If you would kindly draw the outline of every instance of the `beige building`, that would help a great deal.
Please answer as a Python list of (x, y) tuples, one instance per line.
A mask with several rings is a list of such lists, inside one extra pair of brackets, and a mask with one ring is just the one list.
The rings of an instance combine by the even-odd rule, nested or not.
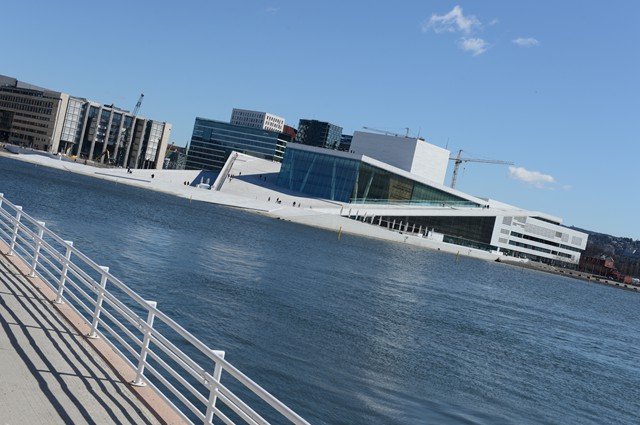
[(66, 109), (69, 96), (63, 93), (58, 92), (21, 82), (13, 78), (0, 75), (0, 142), (46, 151), (51, 151), (52, 147), (60, 137), (62, 125), (61, 116)]
[(133, 168), (162, 169), (167, 152), (172, 124), (146, 119), (112, 105), (105, 105), (85, 99), (27, 84), (10, 77), (0, 76), (0, 143), (6, 143), (48, 152), (55, 154), (59, 153), (76, 157), (83, 160), (94, 161), (109, 165)]

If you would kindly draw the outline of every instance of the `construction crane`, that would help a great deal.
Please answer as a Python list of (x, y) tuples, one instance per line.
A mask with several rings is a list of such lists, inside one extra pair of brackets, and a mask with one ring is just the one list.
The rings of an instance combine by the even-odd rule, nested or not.
[(498, 164), (511, 165), (515, 164), (512, 162), (497, 160), (487, 160), (481, 159), (461, 158), (462, 150), (459, 150), (457, 157), (451, 157), (448, 159), (455, 161), (454, 169), (453, 171), (451, 183), (451, 188), (455, 188), (457, 179), (458, 172), (460, 165), (464, 162), (476, 162)]
[(119, 146), (123, 145), (121, 150), (119, 150), (118, 155), (117, 165), (123, 165), (124, 157), (129, 146), (129, 132), (131, 131), (131, 127), (135, 124), (135, 120), (140, 109), (144, 97), (144, 93), (141, 93), (132, 113), (133, 117), (129, 125), (125, 127), (121, 135)]
[(168, 147), (166, 150), (164, 157), (165, 160), (171, 152), (171, 150), (175, 144), (175, 142), (172, 142)]
[[(384, 134), (385, 135), (390, 135), (398, 137), (400, 137), (400, 135), (394, 132), (387, 131), (385, 130), (381, 130), (364, 126), (361, 128), (371, 131)], [(409, 128), (405, 128), (406, 132), (406, 133), (404, 137), (409, 137)]]
[(140, 109), (144, 96), (144, 95), (145, 94), (141, 93), (139, 98), (137, 102), (133, 111), (133, 114), (134, 118), (136, 117)]

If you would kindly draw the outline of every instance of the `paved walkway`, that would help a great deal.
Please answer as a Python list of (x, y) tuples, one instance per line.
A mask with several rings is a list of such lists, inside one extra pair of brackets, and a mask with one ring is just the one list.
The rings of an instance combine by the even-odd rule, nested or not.
[(87, 342), (84, 337), (71, 327), (54, 306), (9, 260), (4, 249), (0, 256), (0, 425), (29, 424), (147, 424), (161, 423), (140, 401)]

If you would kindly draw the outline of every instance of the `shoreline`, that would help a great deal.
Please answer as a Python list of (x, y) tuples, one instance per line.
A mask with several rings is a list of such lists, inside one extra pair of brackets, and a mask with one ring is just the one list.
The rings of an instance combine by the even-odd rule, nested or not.
[[(225, 178), (219, 190), (198, 188), (194, 181), (203, 173), (199, 170), (171, 170), (135, 169), (130, 173), (124, 168), (98, 167), (91, 165), (48, 156), (37, 153), (17, 154), (0, 150), (1, 157), (84, 175), (113, 182), (156, 191), (183, 198), (235, 208), (273, 218), (335, 232), (337, 236), (345, 237), (350, 234), (392, 242), (402, 243), (459, 256), (475, 258), (573, 278), (589, 282), (640, 292), (640, 287), (609, 280), (602, 277), (574, 270), (564, 269), (476, 249), (449, 244), (433, 239), (395, 231), (354, 220), (340, 215), (342, 208), (353, 208), (349, 205), (309, 197), (296, 193), (288, 193), (275, 184), (279, 166), (244, 155), (235, 161), (233, 169), (235, 177)], [(251, 167), (242, 166), (250, 163)]]
[[(341, 210), (345, 208), (352, 209), (352, 205), (314, 198), (298, 193), (290, 193), (275, 184), (279, 166), (243, 155), (234, 164), (233, 171), (237, 177), (225, 180), (219, 191), (200, 188), (193, 186), (195, 179), (201, 174), (201, 170), (156, 170), (134, 169), (132, 174), (121, 168), (104, 168), (78, 162), (72, 162), (37, 154), (15, 154), (0, 150), (0, 156), (28, 163), (76, 173), (113, 182), (156, 191), (196, 201), (200, 201), (239, 209), (273, 218), (323, 229), (334, 232), (344, 238), (350, 234), (388, 241), (403, 243), (423, 248), (492, 261), (501, 256), (497, 254), (477, 249), (447, 244), (431, 238), (402, 233), (341, 216)], [(192, 185), (184, 185), (185, 181), (189, 181)]]

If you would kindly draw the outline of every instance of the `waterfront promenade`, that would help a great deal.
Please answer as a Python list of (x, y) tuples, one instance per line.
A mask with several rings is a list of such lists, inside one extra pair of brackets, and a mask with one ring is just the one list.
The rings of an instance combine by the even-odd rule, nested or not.
[(28, 271), (14, 256), (8, 256), (7, 245), (0, 245), (0, 425), (27, 424), (138, 424), (181, 423), (149, 389), (132, 387), (128, 383), (128, 377), (113, 354), (100, 339), (89, 341), (78, 317), (74, 320), (72, 312), (62, 304), (58, 305), (51, 302), (53, 295), (40, 279), (27, 277)]
[[(324, 200), (293, 192), (289, 192), (276, 185), (279, 164), (240, 154), (228, 171), (234, 178), (224, 180), (219, 191), (198, 188), (200, 170), (169, 170), (135, 169), (129, 174), (125, 168), (106, 168), (58, 159), (36, 154), (13, 154), (0, 150), (0, 155), (15, 160), (24, 161), (36, 166), (44, 166), (110, 181), (117, 185), (128, 185), (161, 192), (190, 200), (217, 204), (240, 209), (291, 222), (325, 229), (345, 236), (350, 234), (407, 244), (429, 249), (488, 260), (495, 260), (497, 256), (481, 249), (464, 248), (439, 241), (405, 234), (369, 224), (343, 216), (341, 212), (353, 210), (353, 214), (357, 214), (358, 207), (345, 203)], [(184, 185), (188, 181), (193, 185)]]
[[(609, 280), (600, 276), (566, 270), (540, 263), (497, 255), (483, 250), (459, 246), (389, 230), (383, 227), (375, 226), (341, 216), (341, 209), (358, 208), (348, 204), (318, 199), (297, 193), (288, 193), (275, 184), (280, 165), (240, 153), (229, 172), (238, 177), (230, 179), (225, 179), (219, 191), (202, 189), (183, 183), (187, 181), (197, 183), (200, 170), (150, 170), (136, 169), (131, 175), (123, 168), (104, 168), (56, 159), (42, 155), (18, 155), (0, 151), (0, 156), (22, 161), (39, 166), (45, 166), (111, 181), (117, 184), (124, 184), (161, 192), (187, 199), (232, 207), (265, 215), (274, 218), (325, 229), (342, 235), (351, 234), (406, 244), (463, 256), (493, 261), (499, 258), (503, 264), (566, 276), (593, 283), (640, 292), (640, 287)], [(493, 210), (499, 210), (501, 206), (494, 206)], [(282, 203), (275, 203), (278, 198)], [(297, 207), (292, 207), (295, 200)]]

